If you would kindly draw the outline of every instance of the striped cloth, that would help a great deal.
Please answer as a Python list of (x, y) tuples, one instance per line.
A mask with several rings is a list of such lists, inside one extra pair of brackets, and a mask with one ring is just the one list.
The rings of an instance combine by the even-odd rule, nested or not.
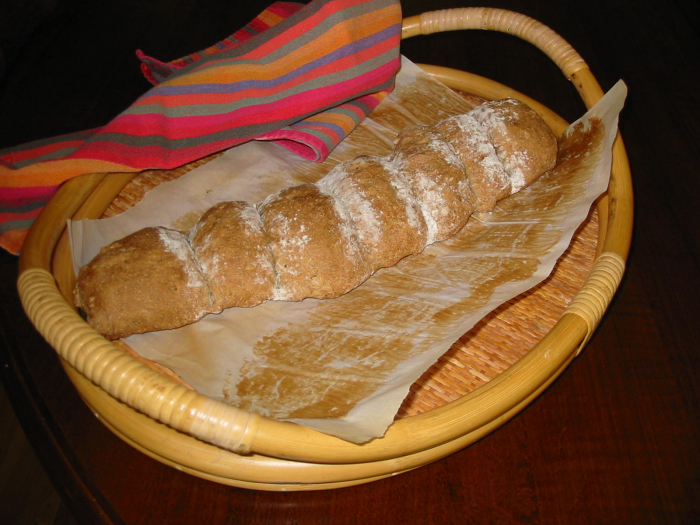
[(212, 47), (171, 62), (162, 62), (137, 52), (145, 76), (155, 86), (104, 127), (34, 142), (0, 151), (0, 247), (17, 254), (31, 224), (63, 181), (83, 173), (128, 172), (150, 169), (171, 169), (250, 140), (273, 140), (305, 158), (320, 162), (390, 92), (400, 61), (401, 10), (398, 0), (315, 0), (307, 5), (278, 2), (269, 7), (247, 26)]

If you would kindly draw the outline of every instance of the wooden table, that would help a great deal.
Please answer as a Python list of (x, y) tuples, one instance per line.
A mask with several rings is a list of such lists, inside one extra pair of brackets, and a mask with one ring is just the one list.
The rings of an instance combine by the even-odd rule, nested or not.
[[(290, 523), (460, 523), (692, 523), (700, 519), (700, 410), (698, 401), (700, 248), (696, 200), (700, 192), (697, 90), (698, 20), (674, 2), (594, 0), (585, 3), (508, 1), (477, 3), (515, 10), (542, 21), (564, 36), (585, 59), (605, 90), (622, 77), (631, 91), (620, 121), (635, 182), (636, 224), (632, 250), (623, 284), (597, 332), (585, 350), (547, 391), (514, 420), (470, 447), (434, 464), (380, 482), (332, 491), (285, 493), (258, 492), (219, 485), (184, 474), (150, 459), (116, 438), (85, 408), (51, 350), (24, 316), (15, 289), (16, 257), (0, 253), (2, 303), (2, 377), (30, 440), (75, 516), (83, 523), (246, 523), (257, 524)], [(250, 21), (268, 2), (111, 1), (99, 3), (63, 0), (22, 47), (9, 48), (6, 84), (0, 98), (0, 147), (102, 125), (148, 88), (132, 52), (138, 48), (157, 58), (172, 59), (207, 46)], [(571, 121), (584, 112), (575, 90), (540, 52), (513, 37), (481, 32), (460, 32), (406, 40), (402, 52), (414, 61), (464, 69), (498, 80), (543, 102)], [(469, 6), (465, 0), (403, 1), (404, 16), (432, 9)], [(22, 41), (22, 32), (13, 26), (14, 43)]]

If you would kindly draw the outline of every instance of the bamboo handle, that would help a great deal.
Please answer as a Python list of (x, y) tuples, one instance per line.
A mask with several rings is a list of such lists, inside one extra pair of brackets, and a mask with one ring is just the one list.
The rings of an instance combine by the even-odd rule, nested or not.
[(579, 54), (560, 36), (548, 27), (538, 21), (524, 15), (510, 11), (499, 9), (472, 7), (433, 11), (404, 19), (402, 38), (407, 38), (418, 35), (426, 35), (437, 32), (475, 29), (496, 31), (511, 34), (529, 42), (541, 50), (554, 61), (566, 76), (570, 78), (580, 70), (588, 67)]
[(564, 314), (572, 314), (582, 318), (588, 328), (586, 336), (578, 348), (576, 355), (578, 355), (590, 338), (610, 303), (622, 279), (625, 268), (625, 260), (615, 252), (604, 252), (596, 260), (582, 287), (564, 312)]
[(69, 305), (58, 291), (52, 274), (40, 268), (31, 268), (22, 273), (17, 283), (25, 310), (40, 332), (64, 360), (115, 398), (159, 421), (175, 429), (239, 454), (249, 453), (261, 419), (258, 415), (206, 397), (173, 382), (147, 367), (120, 350), (87, 325)]

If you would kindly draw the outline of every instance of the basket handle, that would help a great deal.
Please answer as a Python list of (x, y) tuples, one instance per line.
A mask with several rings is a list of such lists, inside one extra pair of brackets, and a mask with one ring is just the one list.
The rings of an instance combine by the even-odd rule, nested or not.
[(514, 35), (533, 44), (553, 60), (568, 79), (579, 71), (588, 67), (583, 59), (564, 39), (551, 29), (540, 22), (525, 15), (507, 10), (477, 7), (440, 10), (429, 12), (404, 19), (402, 34), (402, 38), (407, 38), (418, 35), (427, 35), (432, 33), (459, 30), (471, 30), (475, 29), (497, 31)]
[(569, 314), (576, 315), (585, 322), (587, 329), (586, 335), (576, 351), (577, 357), (591, 337), (612, 299), (622, 279), (625, 269), (625, 260), (614, 252), (603, 252), (595, 261), (583, 285), (571, 302), (564, 311), (564, 315)]
[(52, 274), (43, 268), (29, 268), (20, 275), (18, 285), (24, 308), (38, 330), (65, 361), (116, 399), (162, 423), (204, 441), (241, 454), (249, 453), (258, 428), (261, 416), (209, 398), (172, 381), (146, 366), (121, 350), (86, 324), (76, 312), (69, 306), (57, 288)]
[(572, 81), (587, 108), (591, 108), (604, 94), (598, 83), (586, 63), (568, 42), (547, 26), (536, 20), (525, 15), (507, 10), (481, 7), (447, 9), (429, 12), (403, 19), (402, 39), (439, 32), (459, 30), (488, 30), (512, 34), (534, 45), (554, 61), (568, 79)]

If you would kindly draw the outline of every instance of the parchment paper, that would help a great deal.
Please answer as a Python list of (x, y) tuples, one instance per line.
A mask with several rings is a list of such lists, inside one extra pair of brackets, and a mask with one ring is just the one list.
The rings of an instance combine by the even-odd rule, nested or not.
[[(563, 140), (560, 164), (530, 187), (500, 202), (493, 212), (475, 214), (464, 229), (448, 241), (430, 246), (422, 254), (405, 258), (397, 266), (379, 271), (360, 287), (337, 299), (293, 302), (271, 301), (253, 308), (233, 308), (183, 328), (132, 336), (124, 341), (144, 357), (168, 367), (203, 394), (270, 417), (294, 422), (358, 443), (383, 435), (393, 420), (412, 383), (456, 341), (490, 311), (545, 279), (569, 244), (574, 233), (586, 217), (593, 201), (607, 189), (611, 164), (611, 147), (617, 131), (617, 121), (627, 90), (620, 81), (599, 104), (570, 127)], [(148, 193), (146, 198), (125, 213), (110, 219), (74, 222), (69, 225), (76, 269), (95, 255), (101, 246), (150, 224), (189, 229), (206, 209), (223, 200), (258, 201), (286, 186), (320, 179), (334, 164), (361, 154), (386, 155), (391, 151), (396, 134), (409, 124), (431, 124), (451, 115), (472, 110), (469, 103), (404, 59), (395, 91), (321, 165), (301, 160), (272, 143), (250, 143), (233, 149), (209, 163)]]

